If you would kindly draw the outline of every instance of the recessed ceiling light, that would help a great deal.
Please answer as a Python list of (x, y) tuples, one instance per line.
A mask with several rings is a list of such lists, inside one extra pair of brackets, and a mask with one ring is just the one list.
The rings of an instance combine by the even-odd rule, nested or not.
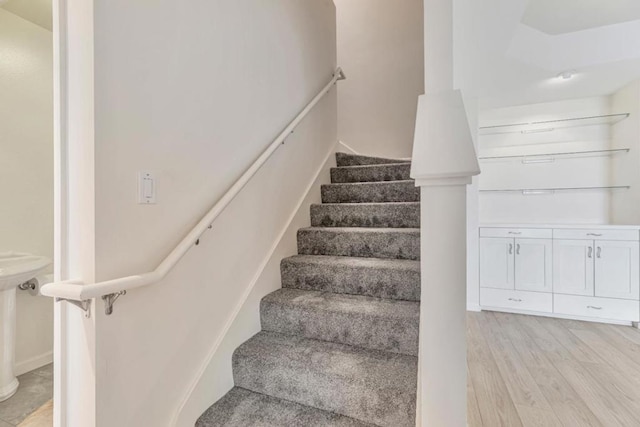
[(567, 70), (569, 71), (565, 71), (557, 75), (557, 79), (558, 78), (562, 80), (569, 80), (573, 78), (577, 72), (575, 71), (577, 70)]

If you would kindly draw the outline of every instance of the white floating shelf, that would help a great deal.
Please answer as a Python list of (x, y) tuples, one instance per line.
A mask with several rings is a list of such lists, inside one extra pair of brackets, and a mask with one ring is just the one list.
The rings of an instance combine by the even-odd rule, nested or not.
[(630, 113), (617, 114), (583, 117), (570, 118), (555, 120), (530, 122), (528, 123), (514, 123), (490, 126), (484, 126), (479, 128), (479, 135), (485, 135), (509, 133), (515, 133), (530, 134), (550, 132), (554, 131), (558, 129), (583, 126), (587, 126), (607, 124), (612, 125), (621, 121), (629, 117)]
[(557, 192), (594, 191), (592, 190), (604, 190), (608, 191), (613, 190), (627, 190), (631, 188), (630, 186), (602, 186), (598, 187), (569, 187), (547, 188), (512, 189), (484, 189), (478, 190), (482, 193), (520, 193), (523, 195), (549, 195), (554, 194)]
[(630, 148), (622, 148), (620, 149), (597, 150), (562, 152), (558, 152), (538, 154), (518, 155), (494, 156), (482, 156), (478, 159), (482, 161), (493, 160), (510, 159), (515, 160), (520, 159), (524, 163), (542, 163), (553, 162), (557, 156), (558, 157), (562, 158), (573, 157), (604, 156), (630, 152)]

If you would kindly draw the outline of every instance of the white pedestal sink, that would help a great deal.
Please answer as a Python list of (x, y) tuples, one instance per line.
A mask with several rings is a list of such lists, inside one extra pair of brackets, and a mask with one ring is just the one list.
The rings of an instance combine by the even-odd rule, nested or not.
[(17, 286), (34, 278), (50, 265), (50, 260), (44, 257), (35, 256), (28, 254), (10, 252), (8, 253), (0, 253), (0, 402), (8, 399), (16, 392), (19, 384), (14, 374), (15, 350), (16, 292)]

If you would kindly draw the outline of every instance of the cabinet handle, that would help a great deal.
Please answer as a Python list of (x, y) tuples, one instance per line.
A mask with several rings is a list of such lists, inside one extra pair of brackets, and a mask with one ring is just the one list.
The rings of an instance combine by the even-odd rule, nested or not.
[(522, 302), (522, 300), (520, 299), (512, 298), (507, 299), (510, 301), (517, 302)]
[(510, 255), (513, 254), (513, 244), (509, 244), (509, 253)]
[(587, 236), (600, 237), (602, 236), (602, 234), (596, 233), (587, 233)]
[(588, 249), (588, 258), (592, 258), (593, 252), (593, 247), (590, 246)]
[(509, 231), (508, 234), (515, 235), (521, 235), (522, 233), (523, 232), (519, 232)]
[(602, 310), (602, 307), (591, 306), (587, 306), (588, 309), (601, 310)]
[(597, 247), (597, 258), (601, 258), (601, 256), (602, 248), (601, 247)]
[(520, 244), (517, 244), (516, 249), (516, 254), (519, 255), (520, 255), (520, 248), (521, 248)]

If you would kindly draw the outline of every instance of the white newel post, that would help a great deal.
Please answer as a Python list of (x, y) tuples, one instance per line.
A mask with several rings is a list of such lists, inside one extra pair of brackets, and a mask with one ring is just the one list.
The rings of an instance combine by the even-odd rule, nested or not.
[(424, 0), (425, 24), (425, 94), (419, 98), (411, 175), (421, 189), (421, 306), (418, 392), (416, 426), (421, 427), (465, 427), (467, 423), (467, 372), (466, 353), (467, 257), (466, 188), (472, 177), (480, 172), (461, 92), (454, 90), (453, 13), (453, 0)]
[(449, 91), (425, 95), (420, 98), (412, 170), (412, 176), (421, 190), (421, 290), (418, 417), (416, 425), (424, 427), (466, 427), (466, 383), (467, 379), (466, 350), (466, 285), (467, 281), (466, 232), (466, 186), (471, 183), (471, 177), (479, 173), (477, 160), (467, 121), (461, 94), (457, 91)]

